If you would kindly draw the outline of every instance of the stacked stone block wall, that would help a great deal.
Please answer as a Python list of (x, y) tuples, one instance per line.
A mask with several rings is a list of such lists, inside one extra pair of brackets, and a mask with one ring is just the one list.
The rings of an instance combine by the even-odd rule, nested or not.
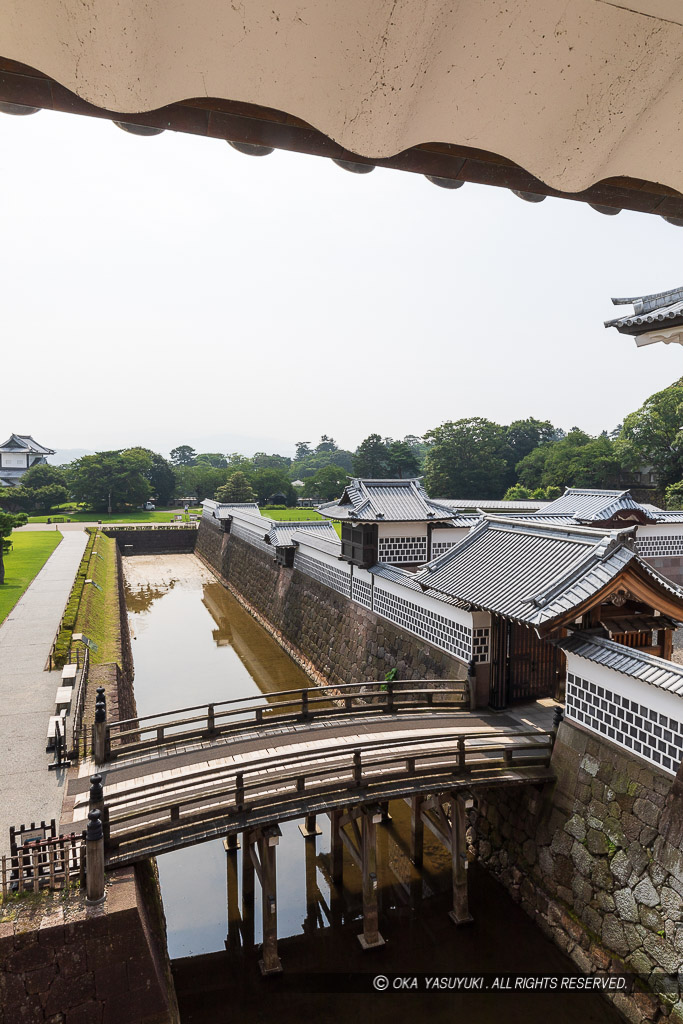
[(204, 518), (200, 526), (196, 552), (220, 577), (273, 634), (306, 668), (310, 665), (314, 676), (321, 675), (327, 682), (350, 683), (382, 679), (389, 669), (396, 668), (399, 679), (465, 679), (467, 669), (463, 663), (394, 625), (361, 605), (339, 594), (303, 573), (277, 565), (273, 556), (222, 530)]
[[(148, 883), (143, 876), (151, 870), (149, 865), (115, 871), (107, 883), (107, 900), (102, 907), (87, 908), (82, 899), (64, 900), (57, 894), (20, 912), (16, 920), (0, 923), (0, 1024), (122, 1024), (178, 1024), (179, 1018), (173, 985), (160, 942), (158, 924), (151, 919), (149, 894), (144, 894)], [(37, 911), (40, 916), (28, 927), (24, 917)]]
[(472, 813), (468, 836), (474, 856), (498, 878), (547, 935), (565, 950), (583, 972), (614, 971), (637, 977), (633, 995), (614, 994), (614, 1002), (630, 1021), (683, 1021), (678, 977), (683, 965), (683, 781), (674, 779), (583, 729), (565, 722), (560, 728), (552, 762), (558, 779), (555, 785), (544, 790), (489, 790)]
[(190, 553), (194, 550), (198, 529), (175, 529), (171, 528), (163, 529), (120, 529), (103, 527), (103, 531), (107, 536), (115, 539), (120, 550), (125, 555)]

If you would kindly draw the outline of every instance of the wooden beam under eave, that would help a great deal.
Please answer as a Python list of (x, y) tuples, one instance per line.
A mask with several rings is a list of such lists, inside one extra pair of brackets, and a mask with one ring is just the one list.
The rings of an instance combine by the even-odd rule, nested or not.
[(536, 628), (540, 638), (546, 638), (560, 628), (570, 624), (593, 608), (601, 604), (612, 594), (624, 589), (628, 590), (634, 597), (665, 615), (677, 620), (683, 620), (683, 598), (678, 600), (663, 587), (659, 587), (646, 571), (637, 565), (630, 564), (625, 567), (613, 580), (589, 599), (560, 616)]
[(683, 219), (683, 194), (659, 183), (626, 178), (606, 179), (579, 193), (565, 193), (553, 189), (521, 167), (501, 155), (450, 143), (432, 142), (418, 145), (386, 159), (368, 159), (347, 150), (305, 122), (285, 112), (241, 102), (218, 98), (190, 98), (154, 111), (130, 113), (95, 107), (39, 71), (0, 56), (0, 102), (81, 115), (192, 134), (217, 139), (405, 171), (434, 177), (506, 188), (515, 191), (559, 198), (595, 205)]

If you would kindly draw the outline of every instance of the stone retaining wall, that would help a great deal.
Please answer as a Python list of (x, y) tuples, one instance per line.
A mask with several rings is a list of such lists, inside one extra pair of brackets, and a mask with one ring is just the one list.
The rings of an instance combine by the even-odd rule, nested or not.
[(251, 612), (256, 610), (270, 627), (270, 631), (296, 658), (306, 670), (307, 663), (329, 683), (352, 683), (380, 679), (392, 668), (396, 668), (398, 679), (465, 679), (467, 672), (466, 666), (449, 655), (297, 570), (278, 566), (273, 557), (203, 519), (200, 526), (196, 552), (230, 587)]
[(506, 887), (538, 925), (587, 973), (607, 970), (635, 974), (639, 981), (634, 996), (614, 995), (614, 1002), (630, 1021), (683, 1020), (683, 1006), (676, 977), (683, 967), (683, 774), (675, 780), (578, 726), (562, 723), (551, 762), (558, 777), (554, 789), (490, 790), (472, 813), (468, 835), (473, 853)]
[[(108, 881), (106, 902), (102, 907), (88, 908), (82, 899), (64, 901), (57, 893), (30, 906), (31, 897), (26, 897), (26, 910), (13, 921), (0, 923), (0, 1024), (123, 1024), (178, 1024), (179, 1019), (172, 980), (165, 966), (163, 949), (159, 949), (154, 936), (158, 931), (150, 917), (145, 865), (117, 871)], [(24, 918), (37, 909), (39, 916), (28, 928)]]
[(194, 529), (120, 529), (103, 527), (103, 532), (109, 537), (116, 539), (119, 550), (125, 555), (192, 553), (194, 549), (198, 531)]

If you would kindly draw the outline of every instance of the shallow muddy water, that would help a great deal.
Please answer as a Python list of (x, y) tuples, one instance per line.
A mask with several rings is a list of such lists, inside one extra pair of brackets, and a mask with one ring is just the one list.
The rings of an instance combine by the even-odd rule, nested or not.
[[(220, 840), (158, 857), (161, 886), (183, 1024), (215, 1024), (226, 1021), (300, 1022), (303, 1014), (314, 1013), (316, 1021), (337, 1024), (366, 1013), (382, 1024), (400, 1016), (444, 1024), (459, 1013), (484, 1024), (501, 1021), (543, 1024), (551, 1013), (555, 1024), (573, 1024), (579, 1013), (584, 1023), (620, 1021), (619, 1015), (597, 993), (552, 991), (382, 992), (367, 991), (368, 972), (472, 972), (490, 977), (507, 972), (562, 975), (578, 973), (571, 962), (538, 930), (502, 887), (475, 864), (470, 872), (470, 895), (474, 924), (458, 930), (448, 918), (451, 879), (449, 853), (425, 829), (425, 862), (420, 875), (407, 857), (409, 817), (405, 803), (391, 803), (391, 821), (378, 827), (378, 876), (381, 933), (387, 941), (384, 948), (364, 953), (356, 939), (361, 930), (360, 874), (345, 853), (343, 891), (329, 884), (329, 822), (321, 816), (322, 835), (314, 842), (304, 841), (295, 822), (284, 822), (277, 852), (277, 913), (283, 976), (262, 978), (257, 967), (261, 909), (257, 884), (253, 927), (255, 945), (242, 946), (234, 924), (228, 929), (226, 853)], [(135, 692), (139, 715), (310, 685), (303, 672), (193, 555), (125, 557), (126, 591), (135, 665)], [(239, 878), (242, 853), (234, 855)]]

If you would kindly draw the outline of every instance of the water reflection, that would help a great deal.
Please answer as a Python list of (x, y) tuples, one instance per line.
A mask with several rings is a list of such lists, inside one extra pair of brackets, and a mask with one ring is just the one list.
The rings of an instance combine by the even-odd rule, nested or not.
[(162, 597), (170, 589), (175, 585), (175, 581), (171, 581), (166, 589), (157, 588), (150, 586), (141, 587), (135, 590), (126, 587), (126, 602), (127, 610), (131, 613), (141, 614), (149, 611), (154, 601)]

